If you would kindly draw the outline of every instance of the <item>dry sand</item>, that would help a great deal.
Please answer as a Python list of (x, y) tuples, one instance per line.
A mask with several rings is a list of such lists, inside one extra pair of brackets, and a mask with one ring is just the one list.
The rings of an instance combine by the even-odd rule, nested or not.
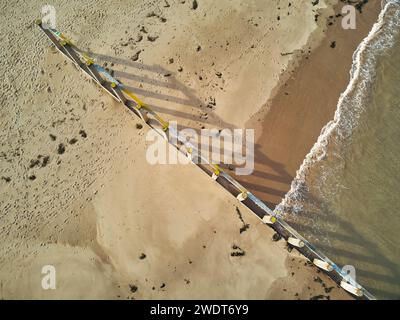
[[(243, 220), (251, 226), (243, 234), (239, 231), (243, 224), (236, 211), (237, 201), (195, 166), (173, 165), (151, 166), (145, 160), (146, 143), (144, 137), (147, 127), (137, 131), (135, 117), (81, 75), (75, 68), (49, 46), (44, 36), (31, 22), (40, 15), (41, 0), (27, 3), (2, 3), (0, 35), (3, 41), (0, 59), (0, 69), (3, 75), (0, 94), (1, 114), (0, 195), (0, 298), (25, 298), (167, 298), (308, 299), (312, 297), (338, 299), (350, 298), (328, 278), (294, 252), (288, 254), (283, 241), (272, 242), (272, 231), (244, 207), (239, 207)], [(296, 64), (294, 59), (309, 40), (313, 47), (322, 33), (314, 21), (315, 10), (325, 7), (322, 0), (318, 6), (293, 4), (289, 8), (288, 1), (199, 1), (198, 9), (192, 10), (190, 1), (150, 1), (122, 1), (111, 6), (107, 1), (53, 1), (57, 14), (57, 27), (69, 35), (78, 46), (91, 51), (115, 70), (115, 75), (169, 119), (177, 119), (181, 125), (197, 128), (242, 126), (268, 99), (284, 70), (291, 70)], [(57, 272), (57, 290), (41, 290), (41, 267), (46, 264), (55, 265)], [(207, 108), (210, 97), (217, 100), (216, 108)], [(245, 256), (231, 256), (242, 249)]]

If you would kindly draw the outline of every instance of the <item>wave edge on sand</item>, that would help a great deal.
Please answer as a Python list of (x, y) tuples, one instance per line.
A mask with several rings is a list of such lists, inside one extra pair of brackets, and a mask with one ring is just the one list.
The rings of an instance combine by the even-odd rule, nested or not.
[[(364, 103), (368, 97), (368, 88), (373, 85), (375, 67), (377, 58), (394, 44), (394, 38), (398, 31), (394, 26), (400, 26), (400, 1), (396, 0), (382, 1), (383, 8), (377, 21), (368, 35), (361, 43), (354, 53), (352, 67), (350, 71), (350, 81), (346, 89), (341, 95), (339, 99), (333, 120), (329, 121), (322, 129), (317, 141), (305, 158), (296, 175), (291, 184), (291, 187), (289, 191), (275, 210), (278, 215), (283, 216), (289, 212), (298, 213), (303, 210), (303, 206), (300, 200), (304, 199), (305, 193), (308, 189), (307, 180), (310, 169), (317, 163), (327, 158), (328, 146), (332, 137), (336, 134), (345, 147), (346, 140), (351, 136), (353, 130), (357, 125), (357, 121), (364, 109), (363, 107)], [(388, 16), (391, 10), (395, 10), (392, 16)], [(332, 171), (336, 171), (333, 167)]]

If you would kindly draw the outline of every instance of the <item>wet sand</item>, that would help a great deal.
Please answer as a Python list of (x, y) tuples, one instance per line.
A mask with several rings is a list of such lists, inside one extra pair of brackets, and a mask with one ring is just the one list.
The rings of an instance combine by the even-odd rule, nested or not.
[[(361, 41), (365, 38), (376, 21), (381, 8), (380, 1), (370, 1), (364, 7), (361, 14), (357, 11), (357, 30), (344, 30), (341, 26), (341, 18), (328, 19), (326, 23), (333, 22), (327, 29), (326, 36), (318, 48), (305, 55), (289, 79), (283, 83), (275, 96), (245, 126), (249, 128), (255, 128), (258, 139), (255, 148), (255, 170), (251, 176), (237, 176), (238, 180), (272, 208), (279, 203), (290, 188), (291, 182), (304, 159), (317, 139), (322, 129), (328, 121), (332, 119), (335, 111), (340, 94), (345, 90), (349, 81), (349, 73), (352, 62), (352, 55)], [(343, 4), (339, 3), (335, 8), (336, 14), (340, 12)], [(334, 49), (330, 46), (335, 42)]]

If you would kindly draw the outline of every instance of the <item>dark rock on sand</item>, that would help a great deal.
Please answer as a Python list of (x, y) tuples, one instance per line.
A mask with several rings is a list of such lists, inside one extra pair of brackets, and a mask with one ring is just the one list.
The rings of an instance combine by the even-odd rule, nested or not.
[(60, 143), (58, 147), (57, 152), (59, 154), (63, 154), (65, 151), (65, 145), (61, 143)]
[(49, 164), (50, 156), (47, 156), (43, 157), (43, 158), (41, 166), (42, 168), (47, 166), (48, 162)]
[(40, 160), (38, 159), (31, 159), (30, 162), (29, 167), (30, 169), (34, 168), (34, 167), (39, 165), (40, 164)]
[(131, 292), (133, 293), (137, 292), (138, 288), (136, 285), (134, 285), (130, 284), (129, 287)]
[(82, 138), (86, 138), (87, 137), (87, 133), (83, 130), (80, 130), (79, 133), (80, 134)]
[(146, 258), (146, 254), (142, 253), (141, 254), (139, 257), (140, 260), (142, 260)]
[(148, 41), (152, 42), (156, 41), (159, 37), (160, 36), (147, 36)]
[(139, 56), (141, 52), (141, 50), (137, 51), (131, 58), (132, 61), (137, 61), (139, 58)]

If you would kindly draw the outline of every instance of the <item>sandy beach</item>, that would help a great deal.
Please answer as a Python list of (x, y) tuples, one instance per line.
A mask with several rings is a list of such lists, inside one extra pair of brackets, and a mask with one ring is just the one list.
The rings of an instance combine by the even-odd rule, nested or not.
[[(42, 1), (32, 1), (28, 4), (1, 4), (2, 21), (0, 34), (4, 41), (0, 62), (0, 70), (4, 75), (0, 97), (1, 105), (0, 194), (0, 298), (13, 299), (351, 299), (349, 295), (294, 250), (288, 253), (285, 240), (273, 241), (274, 232), (249, 210), (194, 165), (150, 165), (146, 160), (148, 126), (86, 79), (52, 47), (33, 21), (41, 15)], [(194, 128), (255, 128), (257, 137), (256, 170), (251, 177), (241, 178), (247, 186), (269, 204), (277, 204), (290, 186), (291, 179), (325, 123), (332, 117), (338, 96), (346, 85), (352, 53), (377, 18), (379, 5), (369, 2), (360, 16), (357, 31), (342, 31), (336, 18), (332, 26), (326, 27), (326, 20), (338, 10), (337, 1), (321, 1), (317, 4), (274, 0), (264, 1), (199, 1), (195, 9), (190, 1), (156, 1), (138, 0), (133, 4), (124, 0), (113, 6), (105, 1), (56, 1), (52, 3), (57, 12), (57, 27), (70, 37), (77, 46), (89, 52), (129, 88), (168, 120), (177, 120), (180, 126)], [(54, 265), (57, 271), (57, 290), (42, 290), (42, 265)], [(329, 47), (336, 40), (336, 48)]]
[[(317, 48), (306, 53), (297, 67), (287, 80), (282, 81), (276, 93), (245, 126), (255, 128), (258, 135), (255, 156), (256, 161), (255, 170), (251, 176), (236, 177), (248, 188), (252, 191), (272, 208), (279, 204), (284, 196), (289, 190), (292, 181), (303, 160), (317, 140), (322, 128), (333, 118), (340, 95), (346, 88), (349, 82), (353, 54), (360, 42), (367, 36), (373, 25), (377, 20), (381, 7), (380, 1), (370, 1), (364, 7), (361, 13), (357, 11), (357, 28), (353, 30), (344, 30), (341, 26), (340, 17), (335, 17), (341, 12), (342, 4), (338, 4), (335, 8), (334, 13), (330, 12), (327, 17), (320, 17), (326, 28), (325, 36)], [(335, 48), (330, 47), (334, 41)]]

